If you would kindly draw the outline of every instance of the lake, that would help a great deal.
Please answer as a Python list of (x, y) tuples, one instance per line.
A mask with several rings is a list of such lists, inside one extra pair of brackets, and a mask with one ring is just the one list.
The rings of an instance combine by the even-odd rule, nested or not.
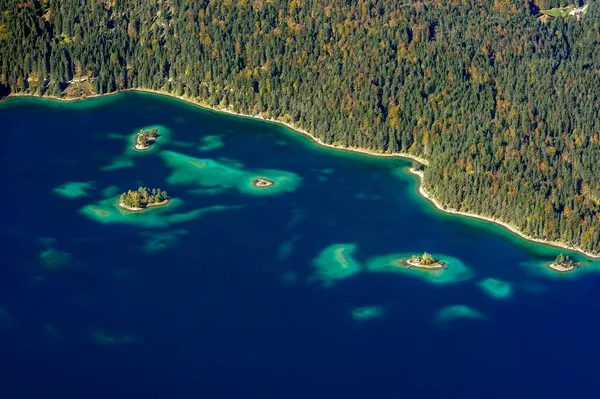
[[(131, 92), (69, 103), (45, 99), (15, 98), (0, 103), (1, 140), (0, 277), (0, 395), (4, 398), (182, 398), (429, 397), (476, 398), (591, 397), (599, 394), (596, 359), (600, 359), (600, 299), (600, 264), (577, 255), (525, 241), (493, 224), (442, 213), (417, 194), (418, 179), (407, 172), (411, 162), (395, 158), (380, 158), (318, 147), (305, 137), (276, 124), (209, 111), (175, 99), (146, 93)], [(173, 199), (169, 205), (135, 214), (117, 209), (118, 194), (141, 186), (165, 189)], [(396, 266), (399, 259), (426, 251), (448, 263), (447, 270), (430, 272)], [(561, 251), (589, 264), (573, 273), (558, 275), (544, 267)], [(141, 152), (131, 149), (137, 132), (148, 127), (158, 127), (160, 138), (150, 150)], [(276, 182), (272, 187), (254, 188), (251, 183), (259, 176)]]

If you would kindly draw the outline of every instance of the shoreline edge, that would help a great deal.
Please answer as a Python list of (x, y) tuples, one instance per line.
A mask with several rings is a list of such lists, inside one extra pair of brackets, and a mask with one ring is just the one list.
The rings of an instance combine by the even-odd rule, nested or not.
[[(26, 93), (11, 93), (0, 101), (12, 98), (25, 97), (71, 102), (81, 101), (89, 99), (106, 97), (128, 92), (137, 92), (150, 93), (180, 100), (187, 103), (213, 112), (230, 114), (239, 117), (274, 123), (286, 127), (292, 131), (306, 136), (314, 143), (322, 147), (335, 150), (361, 154), (369, 156), (411, 159), (428, 167), (429, 161), (416, 155), (405, 153), (382, 153), (360, 148), (338, 146), (324, 142), (304, 129), (295, 126), (289, 123), (272, 118), (265, 118), (262, 114), (254, 115), (238, 113), (228, 108), (216, 108), (188, 97), (178, 96), (165, 91), (141, 88), (130, 88), (109, 93), (73, 98), (66, 98), (54, 96), (43, 96)], [(593, 259), (600, 259), (600, 254), (589, 253), (582, 249), (565, 243), (535, 238), (527, 235), (508, 223), (492, 217), (466, 212), (444, 207), (424, 188), (424, 173), (409, 167), (409, 172), (419, 177), (419, 186), (418, 191), (420, 195), (432, 204), (440, 211), (450, 214), (477, 219), (493, 223), (502, 227), (521, 238), (531, 242), (574, 251)]]
[(587, 257), (594, 259), (600, 259), (600, 254), (595, 254), (587, 252), (577, 247), (567, 244), (561, 242), (553, 241), (531, 237), (520, 231), (515, 227), (508, 223), (496, 218), (458, 210), (446, 207), (440, 204), (438, 200), (429, 193), (424, 187), (424, 172), (410, 168), (408, 171), (419, 178), (419, 186), (418, 191), (420, 195), (431, 203), (439, 210), (446, 213), (490, 222), (500, 226), (523, 239), (535, 243), (569, 250), (577, 252)]

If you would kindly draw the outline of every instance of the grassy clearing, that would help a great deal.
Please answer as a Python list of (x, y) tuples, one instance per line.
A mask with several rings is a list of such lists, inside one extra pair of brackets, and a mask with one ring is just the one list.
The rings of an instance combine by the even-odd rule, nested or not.
[(572, 10), (576, 8), (574, 5), (570, 5), (572, 6), (563, 7), (559, 7), (547, 10), (540, 10), (540, 13), (555, 17), (567, 17)]

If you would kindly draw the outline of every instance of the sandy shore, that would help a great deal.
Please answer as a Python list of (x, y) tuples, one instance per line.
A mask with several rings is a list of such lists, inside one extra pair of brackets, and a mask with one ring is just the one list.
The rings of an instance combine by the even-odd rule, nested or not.
[(531, 237), (523, 233), (513, 226), (496, 218), (456, 210), (444, 207), (429, 193), (425, 189), (423, 185), (424, 175), (423, 171), (419, 171), (411, 168), (410, 172), (418, 176), (420, 180), (419, 193), (433, 204), (434, 204), (436, 208), (444, 212), (457, 215), (483, 220), (497, 224), (501, 226), (522, 238), (529, 241), (551, 246), (562, 248), (578, 252), (590, 258), (600, 258), (600, 254), (595, 254), (587, 252), (579, 248), (564, 243)]
[(147, 150), (151, 148), (150, 146), (142, 146), (138, 144), (137, 143), (134, 147), (134, 149), (142, 151)]
[(553, 262), (548, 265), (548, 267), (556, 271), (561, 272), (567, 272), (571, 271), (575, 269), (575, 266), (571, 265), (572, 266), (564, 266)]
[[(49, 98), (64, 101), (79, 101), (91, 98), (108, 96), (130, 91), (135, 91), (151, 93), (179, 99), (193, 105), (214, 111), (223, 112), (233, 115), (261, 120), (282, 125), (296, 132), (306, 136), (319, 145), (325, 147), (337, 150), (359, 153), (367, 155), (385, 157), (396, 157), (414, 160), (424, 165), (429, 165), (429, 161), (423, 158), (407, 153), (382, 153), (360, 148), (338, 146), (326, 143), (317, 138), (307, 131), (288, 123), (271, 118), (266, 118), (262, 115), (250, 115), (238, 113), (226, 108), (218, 108), (212, 107), (198, 100), (187, 97), (174, 95), (165, 91), (137, 88), (135, 89), (129, 89), (103, 94), (98, 94), (81, 98), (65, 98), (53, 96), (40, 96), (32, 94), (16, 93), (12, 93), (6, 98), (15, 97), (28, 97)], [(572, 246), (559, 242), (534, 238), (526, 235), (513, 226), (498, 219), (476, 214), (445, 208), (423, 188), (423, 181), (424, 175), (422, 171), (418, 171), (411, 168), (411, 173), (416, 174), (420, 179), (419, 193), (424, 197), (435, 205), (441, 211), (457, 215), (479, 219), (498, 224), (515, 234), (529, 241), (556, 247), (563, 248), (581, 253), (588, 257), (600, 259), (600, 254), (595, 254), (587, 252), (577, 247)]]
[(135, 207), (130, 207), (126, 205), (121, 202), (118, 203), (118, 206), (124, 209), (137, 212), (142, 211), (149, 208), (154, 207), (166, 205), (169, 201), (168, 199), (157, 203), (149, 203), (145, 208)]
[(411, 262), (413, 261), (407, 259), (407, 260), (403, 261), (410, 267), (421, 268), (419, 269), (434, 270), (445, 269), (445, 265), (437, 262), (431, 265), (424, 265), (420, 263), (415, 262)]
[(325, 143), (307, 131), (289, 123), (277, 120), (273, 118), (265, 118), (263, 114), (255, 115), (244, 114), (236, 112), (228, 108), (220, 108), (212, 107), (198, 100), (189, 97), (181, 96), (177, 96), (164, 91), (140, 88), (134, 89), (127, 89), (110, 93), (100, 94), (78, 98), (66, 98), (48, 95), (41, 96), (33, 94), (21, 93), (12, 93), (5, 98), (18, 97), (28, 97), (45, 98), (63, 101), (80, 101), (88, 99), (109, 96), (130, 91), (136, 91), (156, 94), (178, 99), (199, 107), (214, 111), (227, 113), (241, 117), (256, 119), (282, 125), (298, 133), (305, 135), (313, 141), (321, 146), (342, 151), (358, 153), (372, 156), (385, 157), (396, 157), (414, 160), (424, 165), (428, 165), (430, 161), (415, 155), (401, 152), (391, 153), (376, 152), (376, 151), (353, 147), (346, 147)]

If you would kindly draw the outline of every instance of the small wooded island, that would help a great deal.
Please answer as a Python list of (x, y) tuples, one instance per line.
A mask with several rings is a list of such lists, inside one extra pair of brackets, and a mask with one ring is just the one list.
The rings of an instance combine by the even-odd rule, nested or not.
[(146, 150), (150, 148), (156, 141), (159, 137), (157, 127), (152, 129), (143, 129), (137, 134), (136, 139), (136, 143), (134, 147), (137, 150)]
[(141, 211), (147, 208), (165, 205), (169, 202), (169, 198), (168, 194), (160, 189), (149, 189), (145, 187), (140, 187), (135, 191), (130, 190), (120, 195), (118, 206), (131, 211)]
[(435, 259), (430, 253), (424, 252), (422, 256), (414, 255), (407, 259), (401, 261), (400, 263), (405, 266), (409, 268), (414, 267), (426, 269), (442, 269), (446, 268), (446, 263), (442, 261)]
[(269, 187), (275, 184), (275, 182), (271, 180), (264, 178), (257, 178), (253, 180), (252, 185), (255, 187), (263, 188), (265, 187)]
[(575, 261), (568, 256), (566, 256), (561, 253), (556, 258), (553, 262), (548, 265), (548, 267), (556, 271), (561, 272), (567, 272), (571, 271), (575, 269), (579, 266), (579, 263)]

